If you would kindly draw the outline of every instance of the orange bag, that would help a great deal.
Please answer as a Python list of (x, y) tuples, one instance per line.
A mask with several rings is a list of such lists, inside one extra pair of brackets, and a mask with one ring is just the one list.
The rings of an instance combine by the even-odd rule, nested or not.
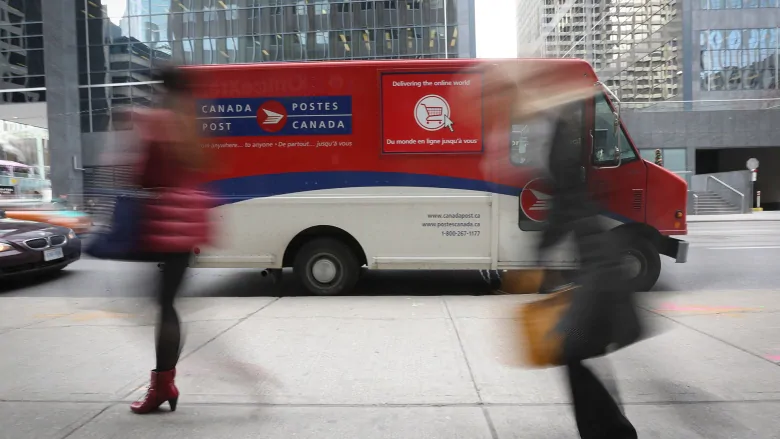
[(524, 339), (524, 356), (525, 364), (537, 367), (547, 367), (561, 365), (561, 353), (563, 337), (554, 331), (571, 302), (571, 296), (576, 287), (551, 294), (540, 300), (525, 304), (518, 308), (518, 319), (520, 323), (519, 332)]

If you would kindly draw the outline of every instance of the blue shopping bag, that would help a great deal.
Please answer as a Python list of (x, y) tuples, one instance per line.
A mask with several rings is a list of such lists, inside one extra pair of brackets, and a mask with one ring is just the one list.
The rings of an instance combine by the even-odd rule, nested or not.
[(86, 249), (86, 253), (94, 258), (114, 260), (133, 261), (139, 261), (143, 260), (139, 247), (141, 218), (143, 205), (145, 198), (137, 195), (119, 195), (116, 200), (109, 229), (95, 233), (91, 242)]

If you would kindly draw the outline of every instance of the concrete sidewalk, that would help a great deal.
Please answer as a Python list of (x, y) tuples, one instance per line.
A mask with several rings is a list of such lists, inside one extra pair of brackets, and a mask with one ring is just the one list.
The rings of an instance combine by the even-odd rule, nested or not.
[[(177, 378), (182, 394), (177, 412), (143, 416), (132, 415), (127, 404), (142, 395), (153, 360), (153, 315), (144, 302), (135, 299), (1, 298), (0, 333), (0, 438), (136, 438), (181, 437), (191, 439), (232, 438), (375, 439), (577, 438), (560, 369), (532, 370), (503, 365), (512, 350), (512, 307), (534, 296), (455, 297), (205, 298), (182, 299), (179, 310), (187, 324), (187, 340)], [(662, 331), (652, 338), (611, 356), (627, 411), (643, 438), (778, 438), (776, 416), (780, 406), (780, 347), (776, 328), (780, 302), (777, 291), (712, 291), (704, 293), (657, 295), (644, 313)]]
[(686, 220), (690, 223), (695, 222), (726, 222), (749, 221), (780, 221), (780, 211), (757, 211), (752, 213), (742, 214), (716, 215), (688, 215)]

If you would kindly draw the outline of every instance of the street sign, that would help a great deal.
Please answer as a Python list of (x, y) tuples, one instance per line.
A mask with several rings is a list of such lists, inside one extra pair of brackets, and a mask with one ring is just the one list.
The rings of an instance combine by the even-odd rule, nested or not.
[(3, 185), (5, 186), (0, 186), (0, 196), (11, 196), (15, 194), (15, 187), (13, 186), (7, 186)]
[(755, 158), (751, 158), (747, 161), (746, 166), (750, 171), (755, 171), (759, 166), (759, 161)]

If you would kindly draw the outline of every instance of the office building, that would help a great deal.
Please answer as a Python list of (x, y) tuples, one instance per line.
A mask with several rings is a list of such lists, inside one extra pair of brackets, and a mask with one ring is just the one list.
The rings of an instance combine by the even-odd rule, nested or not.
[[(99, 132), (118, 128), (109, 121), (117, 108), (129, 104), (147, 104), (154, 94), (152, 85), (104, 86), (111, 84), (149, 81), (150, 69), (161, 62), (173, 62), (177, 64), (217, 64), (308, 61), (475, 57), (475, 46), (473, 30), (473, 0), (372, 0), (350, 1), (300, 0), (127, 0), (126, 11), (116, 30), (113, 22), (102, 26), (90, 26), (91, 19), (87, 19), (89, 45), (102, 38), (108, 54), (105, 62), (91, 62), (87, 68), (93, 73), (86, 76), (90, 81), (87, 85), (92, 94), (110, 96), (107, 109), (100, 103), (81, 110), (92, 114), (92, 123), (82, 123), (83, 132)], [(89, 11), (86, 16), (96, 16)]]
[[(45, 101), (45, 95), (45, 83), (43, 53), (43, 31), (41, 11), (41, 0), (9, 0), (0, 2), (0, 73), (2, 77), (2, 94), (0, 94), (0, 102), (13, 102), (20, 103)], [(12, 93), (11, 90), (20, 90)]]
[(535, 0), (519, 0), (517, 9), (518, 23), (518, 55), (522, 57), (532, 55), (559, 58), (571, 57), (585, 59), (591, 63), (599, 76), (622, 100), (631, 102), (640, 107), (679, 96), (681, 89), (681, 70), (682, 56), (680, 42), (682, 38), (681, 13), (682, 1), (670, 0)]
[(700, 10), (695, 11), (691, 25), (693, 44), (696, 48), (692, 65), (693, 74), (698, 80), (698, 84), (692, 84), (693, 100), (728, 100), (728, 107), (736, 109), (761, 108), (778, 108), (778, 55), (778, 30), (780, 14), (780, 2), (776, 0), (701, 0)]

